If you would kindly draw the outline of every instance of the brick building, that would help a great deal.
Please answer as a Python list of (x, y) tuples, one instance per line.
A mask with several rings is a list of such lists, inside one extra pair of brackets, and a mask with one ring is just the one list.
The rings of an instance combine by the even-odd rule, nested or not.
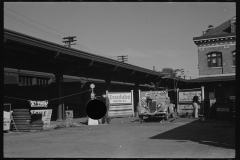
[(236, 31), (236, 17), (233, 17), (233, 18), (227, 21), (215, 28), (214, 29), (212, 25), (209, 25), (209, 28), (205, 31), (204, 31), (202, 36), (198, 37), (194, 37), (193, 39), (198, 48), (198, 59), (199, 73), (199, 77), (204, 77), (213, 75), (214, 76), (234, 75), (235, 73), (235, 67), (236, 63), (235, 62), (236, 34), (235, 29)]
[(209, 112), (215, 112), (213, 116), (219, 115), (223, 115), (228, 118), (235, 117), (235, 107), (231, 106), (232, 99), (235, 99), (235, 88), (236, 90), (235, 82), (236, 62), (235, 58), (236, 54), (236, 17), (233, 17), (215, 28), (211, 25), (209, 25), (207, 30), (203, 31), (203, 35), (193, 38), (194, 43), (198, 46), (198, 61), (199, 77), (188, 81), (192, 83), (188, 86), (196, 87), (205, 86), (205, 104)]

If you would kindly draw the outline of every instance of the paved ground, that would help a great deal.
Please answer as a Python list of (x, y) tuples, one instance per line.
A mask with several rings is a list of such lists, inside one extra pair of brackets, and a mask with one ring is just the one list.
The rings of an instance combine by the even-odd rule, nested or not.
[[(30, 133), (4, 133), (4, 157), (7, 158), (63, 158), (143, 158), (235, 158), (235, 126), (226, 122), (213, 120), (207, 120), (204, 122), (190, 118), (182, 118), (178, 119), (173, 122), (165, 122), (159, 123), (159, 119), (154, 119), (145, 123), (136, 122), (136, 118), (117, 118), (112, 120), (112, 123), (108, 125), (86, 126), (82, 126), (56, 129)], [(83, 121), (83, 119), (74, 119), (74, 121)], [(51, 122), (52, 126), (60, 122)]]

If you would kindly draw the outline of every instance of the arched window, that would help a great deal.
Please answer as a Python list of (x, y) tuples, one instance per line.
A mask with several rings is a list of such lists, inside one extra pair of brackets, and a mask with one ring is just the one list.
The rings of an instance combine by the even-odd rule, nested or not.
[(208, 67), (221, 67), (222, 65), (222, 54), (218, 52), (212, 52), (208, 54), (207, 53)]
[(235, 52), (236, 51), (232, 52), (233, 62), (233, 66), (236, 66), (235, 56)]

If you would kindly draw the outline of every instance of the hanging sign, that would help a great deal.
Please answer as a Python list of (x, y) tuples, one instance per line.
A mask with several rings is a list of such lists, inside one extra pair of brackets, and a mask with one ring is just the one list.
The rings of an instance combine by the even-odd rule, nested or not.
[(29, 100), (31, 107), (47, 107), (48, 103), (48, 101), (35, 101)]
[(50, 126), (51, 117), (52, 113), (52, 109), (47, 109), (49, 110), (31, 110), (30, 112), (33, 114), (42, 114), (42, 121), (44, 122), (44, 126)]

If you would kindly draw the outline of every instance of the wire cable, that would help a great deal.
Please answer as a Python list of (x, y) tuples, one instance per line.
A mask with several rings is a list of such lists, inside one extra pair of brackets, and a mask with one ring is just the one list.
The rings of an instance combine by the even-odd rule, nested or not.
[[(91, 91), (91, 89), (81, 92), (69, 95), (65, 96), (52, 99), (47, 100), (45, 101), (50, 101), (63, 98), (72, 96), (83, 93), (89, 91)], [(3, 97), (7, 98), (21, 100), (28, 101), (30, 100), (17, 98), (13, 97), (5, 96)]]

